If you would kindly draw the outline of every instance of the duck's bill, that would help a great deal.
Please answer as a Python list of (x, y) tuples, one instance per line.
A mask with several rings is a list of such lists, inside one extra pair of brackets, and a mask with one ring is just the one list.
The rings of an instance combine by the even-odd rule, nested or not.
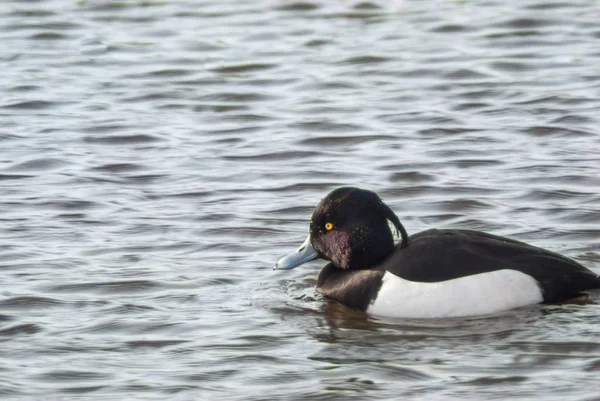
[(308, 262), (318, 258), (319, 256), (318, 252), (315, 250), (311, 244), (311, 239), (309, 235), (302, 245), (295, 251), (289, 254), (282, 258), (277, 262), (273, 268), (275, 270), (287, 270), (292, 269), (301, 265)]

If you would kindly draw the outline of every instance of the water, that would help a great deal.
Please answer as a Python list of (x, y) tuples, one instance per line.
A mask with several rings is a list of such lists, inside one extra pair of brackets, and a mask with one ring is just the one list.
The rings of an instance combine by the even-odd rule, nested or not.
[(600, 272), (600, 68), (600, 4), (592, 0), (573, 2), (541, 1), (234, 1), (51, 0), (3, 2), (0, 7), (0, 261), (3, 274), (0, 286), (0, 397), (4, 399), (209, 400), (489, 399), (600, 400), (600, 307), (597, 296), (577, 304), (535, 307), (486, 318), (430, 321), (381, 321), (325, 301), (313, 289), (321, 263), (316, 262), (289, 272), (273, 272), (270, 266), (304, 239), (312, 207), (334, 186), (353, 185), (376, 190), (400, 217), (410, 234), (432, 227), (481, 229), (558, 251)]

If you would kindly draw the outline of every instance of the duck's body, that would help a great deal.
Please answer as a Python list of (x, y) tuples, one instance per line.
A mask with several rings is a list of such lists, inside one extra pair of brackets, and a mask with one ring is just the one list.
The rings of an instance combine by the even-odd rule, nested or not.
[(600, 287), (600, 277), (576, 262), (561, 255), (520, 242), (475, 231), (463, 230), (437, 230), (433, 229), (410, 236), (407, 247), (403, 249), (399, 243), (383, 262), (368, 269), (342, 271), (330, 263), (323, 269), (318, 279), (317, 290), (324, 295), (352, 307), (377, 315), (412, 317), (437, 317), (481, 315), (543, 302), (559, 302), (573, 298), (586, 289)]
[[(580, 264), (559, 254), (510, 239), (470, 230), (428, 230), (409, 237), (397, 218), (374, 193), (354, 188), (339, 188), (327, 196), (317, 207), (313, 215), (309, 237), (298, 252), (280, 260), (275, 268), (290, 268), (320, 256), (331, 261), (320, 273), (316, 288), (320, 293), (347, 306), (380, 316), (424, 318), (481, 315), (544, 302), (561, 302), (577, 296), (583, 291), (600, 287), (600, 277)], [(392, 234), (387, 223), (388, 218), (404, 236), (401, 242), (394, 246)]]

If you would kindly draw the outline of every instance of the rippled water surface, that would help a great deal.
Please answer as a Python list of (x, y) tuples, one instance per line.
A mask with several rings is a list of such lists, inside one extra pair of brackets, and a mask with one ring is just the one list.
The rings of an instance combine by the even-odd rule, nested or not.
[(380, 321), (325, 301), (313, 289), (321, 261), (289, 272), (272, 272), (273, 262), (303, 241), (313, 206), (332, 188), (346, 184), (374, 189), (396, 211), (411, 234), (434, 226), (485, 230), (558, 251), (600, 272), (600, 4), (596, 1), (301, 1), (7, 0), (0, 5), (0, 343), (0, 399), (208, 400), (491, 399), (600, 400), (600, 297), (576, 304), (535, 307), (485, 318), (425, 321)]

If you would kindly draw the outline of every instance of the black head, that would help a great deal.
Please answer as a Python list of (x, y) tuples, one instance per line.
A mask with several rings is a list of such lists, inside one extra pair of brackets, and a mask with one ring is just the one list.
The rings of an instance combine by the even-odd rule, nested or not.
[(401, 247), (405, 247), (408, 243), (408, 235), (397, 217), (388, 206), (384, 204), (374, 192), (351, 187), (341, 187), (328, 194), (315, 208), (310, 224), (310, 241), (313, 247), (322, 258), (329, 260), (339, 269), (357, 269), (370, 267), (380, 262), (391, 253), (394, 247), (394, 238), (387, 221), (391, 221), (401, 235), (402, 239)]

